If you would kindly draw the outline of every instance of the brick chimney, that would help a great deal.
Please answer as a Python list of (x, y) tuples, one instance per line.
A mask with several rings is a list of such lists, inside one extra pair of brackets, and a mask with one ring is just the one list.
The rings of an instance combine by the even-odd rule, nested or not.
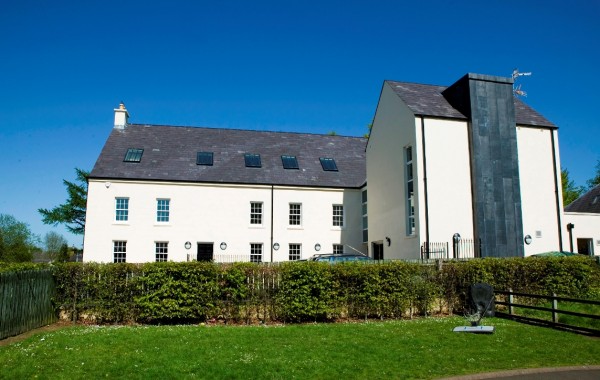
[(125, 129), (128, 123), (129, 114), (123, 102), (121, 102), (118, 109), (114, 109), (115, 114), (114, 121), (114, 128), (117, 129)]

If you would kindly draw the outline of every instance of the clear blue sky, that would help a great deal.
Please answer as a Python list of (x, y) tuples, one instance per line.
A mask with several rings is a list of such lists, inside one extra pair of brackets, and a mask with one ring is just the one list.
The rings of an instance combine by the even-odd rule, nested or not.
[(67, 198), (62, 179), (75, 179), (74, 167), (91, 170), (113, 125), (113, 111), (123, 99), (130, 113), (130, 122), (324, 133), (332, 131), (345, 135), (363, 135), (373, 116), (383, 81), (387, 79), (449, 86), (467, 72), (509, 76), (515, 66), (534, 75), (520, 80), (528, 95), (524, 100), (558, 126), (561, 161), (579, 186), (593, 176), (595, 163), (600, 157), (600, 0), (546, 1), (326, 1), (34, 1), (2, 1), (0, 11), (0, 212), (13, 215), (41, 236), (52, 229), (66, 236), (71, 244), (81, 245), (82, 238), (68, 234), (64, 228), (44, 226), (36, 209), (57, 206)]

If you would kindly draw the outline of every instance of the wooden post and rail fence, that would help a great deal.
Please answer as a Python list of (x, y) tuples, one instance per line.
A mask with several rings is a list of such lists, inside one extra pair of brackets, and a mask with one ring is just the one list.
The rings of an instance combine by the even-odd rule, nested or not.
[[(495, 311), (496, 316), (515, 320), (520, 322), (545, 325), (551, 327), (596, 336), (600, 336), (600, 329), (586, 327), (563, 323), (559, 321), (561, 315), (566, 315), (595, 320), (600, 320), (600, 301), (596, 300), (588, 300), (560, 297), (555, 294), (548, 296), (514, 292), (510, 288), (508, 291), (498, 290), (494, 291), (495, 295), (499, 295), (504, 296), (502, 301), (496, 297), (495, 304), (506, 306), (506, 311)], [(563, 304), (567, 303), (583, 305), (593, 305), (598, 307), (598, 313), (593, 314), (583, 313), (567, 310), (559, 307), (559, 302)], [(530, 316), (526, 316), (516, 312), (516, 309), (535, 310), (548, 313), (549, 319), (544, 319)], [(521, 299), (528, 299), (545, 300), (551, 304), (551, 307), (527, 304), (518, 301)]]

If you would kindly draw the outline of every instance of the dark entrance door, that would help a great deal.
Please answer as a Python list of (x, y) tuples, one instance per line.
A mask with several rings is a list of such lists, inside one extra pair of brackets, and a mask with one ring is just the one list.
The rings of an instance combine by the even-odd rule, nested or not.
[(383, 260), (384, 258), (384, 254), (383, 243), (378, 243), (374, 242), (373, 244), (372, 242), (373, 252), (373, 259), (376, 260)]
[(213, 259), (213, 243), (198, 243), (197, 246), (198, 250), (197, 251), (197, 261), (212, 261)]

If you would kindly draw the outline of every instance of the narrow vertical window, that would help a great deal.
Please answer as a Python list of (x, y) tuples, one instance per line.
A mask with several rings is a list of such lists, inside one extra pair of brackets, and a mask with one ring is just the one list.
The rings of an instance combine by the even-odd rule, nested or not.
[(250, 219), (250, 224), (253, 225), (262, 225), (263, 206), (263, 202), (251, 202)]
[(301, 204), (295, 203), (290, 203), (289, 206), (289, 225), (294, 226), (300, 226), (301, 224)]
[(118, 221), (128, 221), (128, 203), (129, 199), (127, 198), (116, 198), (115, 215), (115, 220)]
[(362, 240), (364, 243), (368, 242), (368, 216), (367, 195), (367, 191), (366, 189), (362, 191)]
[(119, 263), (126, 262), (126, 246), (127, 242), (125, 241), (113, 241), (113, 251), (114, 263)]
[(157, 202), (157, 216), (156, 221), (165, 223), (170, 221), (170, 200), (168, 199), (158, 199)]
[(333, 244), (333, 253), (336, 254), (340, 254), (344, 253), (343, 245), (341, 244)]
[(344, 227), (344, 209), (343, 205), (333, 205), (333, 226), (340, 227)]
[(406, 235), (415, 235), (415, 217), (414, 194), (414, 186), (413, 163), (413, 156), (412, 147), (405, 147), (404, 154), (405, 152), (405, 164), (406, 194)]
[(301, 244), (297, 244), (293, 243), (295, 244), (289, 244), (289, 261), (293, 261), (302, 259), (301, 258)]
[(155, 261), (158, 262), (166, 262), (168, 259), (168, 242), (156, 242), (155, 245)]
[(263, 244), (261, 243), (251, 243), (250, 256), (250, 261), (253, 262), (258, 263), (262, 262), (262, 256)]

